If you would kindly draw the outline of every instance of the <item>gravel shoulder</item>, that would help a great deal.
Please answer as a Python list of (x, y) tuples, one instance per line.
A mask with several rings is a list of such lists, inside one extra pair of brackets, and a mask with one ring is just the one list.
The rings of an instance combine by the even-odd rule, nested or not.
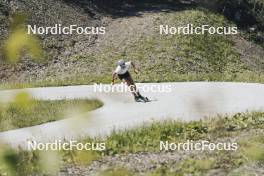
[[(239, 166), (234, 166), (232, 162), (228, 162), (224, 163), (225, 157), (231, 160), (237, 158), (241, 148), (236, 151), (222, 152), (224, 156), (223, 156), (217, 151), (212, 151), (208, 150), (202, 151), (184, 151), (164, 152), (164, 151), (152, 153), (153, 152), (145, 152), (129, 154), (123, 154), (119, 155), (102, 157), (101, 159), (94, 161), (88, 166), (76, 165), (65, 165), (61, 168), (60, 175), (65, 176), (78, 175), (82, 176), (89, 175), (99, 176), (103, 172), (110, 169), (117, 168), (123, 168), (127, 170), (136, 175), (144, 176), (149, 174), (163, 167), (168, 168), (170, 173), (175, 173), (171, 175), (178, 173), (179, 175), (184, 167), (182, 163), (187, 161), (194, 160), (207, 162), (207, 160), (214, 159), (215, 164), (212, 168), (208, 168), (203, 175), (211, 176), (240, 175), (263, 175), (264, 173), (263, 164), (253, 161), (249, 161), (244, 163)], [(238, 142), (242, 140), (249, 141), (253, 138), (263, 135), (263, 129), (255, 129), (247, 131), (243, 131), (235, 136), (222, 138), (217, 139), (215, 142), (224, 142), (222, 143)], [(187, 166), (191, 168), (193, 166)]]

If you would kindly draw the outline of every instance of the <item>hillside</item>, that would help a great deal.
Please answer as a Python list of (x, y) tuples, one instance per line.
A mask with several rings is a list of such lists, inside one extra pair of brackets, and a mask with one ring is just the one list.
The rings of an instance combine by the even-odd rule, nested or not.
[[(74, 24), (88, 26), (106, 26), (106, 35), (45, 35), (39, 36), (46, 54), (46, 61), (42, 63), (33, 62), (26, 57), (17, 65), (10, 66), (2, 63), (0, 72), (1, 84), (10, 84), (19, 83), (26, 86), (39, 86), (85, 84), (96, 82), (109, 82), (111, 73), (117, 60), (122, 57), (127, 60), (133, 60), (140, 66), (142, 74), (137, 78), (138, 81), (145, 82), (178, 81), (198, 81), (202, 80), (217, 81), (232, 81), (263, 82), (264, 60), (264, 52), (262, 47), (247, 39), (244, 29), (240, 28), (240, 34), (235, 36), (221, 35), (159, 35), (159, 25), (165, 24), (173, 26), (178, 25), (184, 25), (192, 23), (197, 26), (207, 24), (214, 26), (236, 26), (235, 21), (230, 21), (224, 16), (201, 7), (190, 4), (178, 3), (123, 3), (122, 7), (105, 9), (99, 2), (87, 1), (36, 1), (12, 1), (8, 3), (2, 3), (2, 16), (10, 15), (15, 12), (22, 11), (28, 14), (27, 24), (34, 24), (48, 26), (60, 23), (67, 25)], [(9, 21), (3, 17), (4, 22), (1, 28), (1, 38), (6, 38)]]
[[(91, 10), (89, 9), (82, 8), (74, 4), (61, 1), (44, 0), (38, 1), (33, 0), (23, 1), (16, 0), (16, 1), (0, 1), (1, 12), (0, 14), (1, 24), (0, 28), (1, 32), (1, 38), (0, 36), (1, 45), (8, 36), (8, 30), (11, 24), (13, 15), (18, 14), (22, 16), (26, 16), (26, 25), (47, 26), (54, 26), (54, 24), (61, 24), (66, 26), (74, 24), (80, 26), (96, 26), (101, 25), (100, 17), (96, 14), (94, 14), (91, 5)], [(92, 44), (96, 40), (96, 36), (90, 36), (86, 35), (82, 36), (78, 35), (53, 35), (50, 34), (46, 35), (40, 35), (38, 36), (41, 41), (41, 44), (45, 52), (45, 62), (41, 63), (32, 62), (28, 56), (22, 57), (22, 61), (16, 66), (12, 66), (2, 63), (1, 66), (1, 71), (0, 75), (1, 81), (7, 80), (12, 81), (16, 81), (18, 80), (23, 81), (26, 77), (29, 79), (34, 78), (36, 79), (38, 74), (43, 71), (44, 68), (61, 61), (77, 53), (81, 53)], [(16, 79), (18, 75), (20, 75), (19, 79)], [(0, 60), (3, 61), (3, 55)]]

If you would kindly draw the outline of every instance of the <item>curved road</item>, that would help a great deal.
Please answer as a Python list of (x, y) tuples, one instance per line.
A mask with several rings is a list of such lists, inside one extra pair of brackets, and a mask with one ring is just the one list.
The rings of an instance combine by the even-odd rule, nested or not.
[[(232, 114), (237, 112), (254, 111), (264, 111), (264, 84), (228, 83), (198, 82), (189, 82), (187, 83), (161, 83), (141, 84), (147, 88), (158, 86), (162, 87), (171, 86), (171, 92), (157, 93), (144, 92), (143, 94), (149, 97), (153, 100), (158, 100), (147, 103), (135, 103), (130, 93), (95, 93), (92, 85), (84, 86), (53, 87), (47, 88), (35, 88), (23, 90), (31, 94), (34, 98), (48, 100), (86, 98), (95, 98), (99, 99), (105, 103), (103, 107), (89, 113), (81, 115), (79, 118), (70, 118), (37, 126), (8, 131), (0, 133), (0, 142), (7, 143), (14, 147), (18, 147), (27, 148), (27, 140), (34, 140), (40, 142), (51, 142), (55, 140), (59, 140), (65, 139), (69, 140), (84, 136), (90, 136), (107, 135), (114, 129), (122, 129), (134, 127), (140, 125), (144, 122), (151, 122), (157, 120), (169, 119), (168, 118), (187, 121), (200, 119), (208, 116), (212, 117), (221, 114)], [(0, 92), (0, 99), (7, 101), (12, 98), (15, 94), (21, 90), (6, 90)]]

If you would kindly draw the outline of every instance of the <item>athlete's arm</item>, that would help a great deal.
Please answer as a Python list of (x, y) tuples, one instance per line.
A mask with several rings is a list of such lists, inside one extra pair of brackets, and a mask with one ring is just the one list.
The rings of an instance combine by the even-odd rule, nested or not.
[(117, 73), (115, 72), (113, 72), (112, 77), (112, 85), (114, 85), (115, 81), (117, 78)]
[(133, 68), (135, 73), (138, 74), (139, 72), (135, 64), (133, 64), (135, 63), (131, 61), (131, 64)]

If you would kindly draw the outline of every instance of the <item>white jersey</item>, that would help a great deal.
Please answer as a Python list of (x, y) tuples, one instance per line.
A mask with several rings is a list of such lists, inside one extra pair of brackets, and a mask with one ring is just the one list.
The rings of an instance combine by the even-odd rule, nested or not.
[(131, 65), (131, 62), (126, 62), (124, 68), (120, 67), (122, 66), (117, 66), (116, 70), (115, 68), (115, 73), (119, 75), (125, 74), (129, 69)]

